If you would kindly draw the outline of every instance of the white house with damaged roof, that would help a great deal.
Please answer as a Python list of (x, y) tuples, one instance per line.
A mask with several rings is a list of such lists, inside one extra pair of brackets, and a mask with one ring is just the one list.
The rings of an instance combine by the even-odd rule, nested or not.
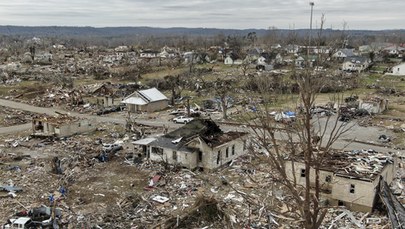
[[(398, 162), (396, 156), (388, 153), (381, 153), (370, 150), (357, 150), (349, 152), (332, 152), (328, 153), (322, 152), (318, 152), (318, 154), (325, 154), (319, 170), (321, 201), (331, 206), (344, 206), (350, 210), (367, 212), (371, 212), (376, 207), (379, 200), (379, 183), (382, 178), (387, 184), (391, 184), (396, 174)], [(289, 180), (293, 181), (295, 178), (298, 185), (305, 185), (307, 175), (303, 156), (300, 156), (286, 161), (285, 166)], [(309, 172), (311, 188), (315, 188), (315, 170), (312, 166)]]
[(228, 163), (240, 156), (246, 153), (245, 146), (245, 138), (248, 133), (231, 131), (224, 133), (214, 121), (207, 119), (196, 119), (175, 130), (162, 136), (163, 137), (142, 139), (134, 142), (135, 145), (142, 146), (144, 153), (149, 160), (154, 161), (163, 161), (170, 164), (179, 165), (191, 169), (199, 168), (210, 171)]
[(122, 103), (126, 104), (127, 107), (129, 112), (152, 112), (160, 110), (162, 110), (168, 107), (168, 98), (156, 88), (150, 88), (152, 89), (140, 90), (135, 92), (131, 94), (123, 99)]
[(365, 70), (370, 66), (371, 62), (371, 61), (369, 58), (360, 56), (351, 56), (353, 57), (348, 57), (344, 59), (344, 61), (342, 65), (342, 69), (343, 71), (356, 72), (361, 72)]

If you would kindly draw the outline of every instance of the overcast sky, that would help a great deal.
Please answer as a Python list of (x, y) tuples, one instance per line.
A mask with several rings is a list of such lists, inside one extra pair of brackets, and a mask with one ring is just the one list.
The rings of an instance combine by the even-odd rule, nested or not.
[[(310, 9), (309, 1), (305, 0), (0, 0), (0, 25), (56, 26), (91, 26), (100, 27), (123, 26), (181, 27), (232, 28), (238, 29), (255, 28), (266, 28), (273, 26), (286, 29), (291, 28), (309, 28)], [(313, 26), (318, 28), (322, 12), (326, 16), (325, 28), (342, 29), (343, 23), (347, 21), (347, 29), (405, 29), (405, 0), (315, 0)]]

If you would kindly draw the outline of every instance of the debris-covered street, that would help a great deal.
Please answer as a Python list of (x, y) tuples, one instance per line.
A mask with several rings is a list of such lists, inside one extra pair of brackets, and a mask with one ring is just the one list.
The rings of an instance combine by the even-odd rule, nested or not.
[(275, 30), (259, 33), (240, 30), (237, 34), (220, 33), (210, 36), (199, 33), (192, 35), (130, 35), (91, 35), (82, 37), (79, 33), (54, 37), (50, 35), (32, 36), (35, 32), (0, 37), (0, 223), (1, 229), (28, 228), (93, 228), (97, 229), (122, 228), (197, 228), (201, 229), (232, 228), (260, 229), (277, 228), (335, 229), (340, 228), (404, 228), (405, 222), (405, 98), (405, 73), (401, 75), (405, 45), (394, 43), (401, 34), (383, 36), (388, 43), (376, 43), (381, 33), (370, 33), (367, 41), (360, 36), (349, 36), (331, 31), (308, 43), (307, 34), (279, 33)]

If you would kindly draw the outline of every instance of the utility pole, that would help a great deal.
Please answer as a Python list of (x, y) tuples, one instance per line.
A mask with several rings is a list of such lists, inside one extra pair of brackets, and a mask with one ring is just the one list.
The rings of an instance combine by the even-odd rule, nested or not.
[(310, 23), (309, 39), (307, 49), (307, 61), (308, 67), (310, 66), (310, 62), (311, 62), (309, 58), (310, 51), (309, 50), (311, 45), (312, 35), (312, 26), (313, 12), (314, 2), (310, 2), (309, 4), (311, 8)]

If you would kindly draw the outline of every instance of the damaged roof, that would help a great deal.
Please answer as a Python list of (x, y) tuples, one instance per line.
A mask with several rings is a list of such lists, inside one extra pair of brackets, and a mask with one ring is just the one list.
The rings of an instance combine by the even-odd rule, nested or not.
[(76, 122), (77, 121), (81, 120), (80, 118), (72, 116), (66, 115), (68, 114), (61, 114), (57, 116), (51, 116), (43, 114), (44, 115), (38, 115), (32, 118), (33, 121), (38, 121), (47, 123), (55, 125), (67, 124)]
[(223, 132), (217, 124), (213, 121), (209, 119), (194, 119), (194, 120), (175, 130), (159, 138), (150, 145), (152, 145), (180, 150), (188, 152), (189, 151), (193, 151), (193, 149), (186, 146), (189, 141), (194, 139), (198, 137), (206, 143), (209, 147), (215, 147), (236, 139), (247, 134), (243, 132), (237, 132), (233, 131), (227, 132)]
[[(321, 166), (321, 170), (333, 172), (337, 176), (355, 178), (362, 180), (370, 181), (374, 181), (381, 173), (386, 165), (394, 163), (393, 156), (387, 153), (383, 153), (377, 152), (373, 150), (354, 150), (349, 152), (332, 152), (326, 155)], [(301, 156), (296, 161), (303, 161), (303, 155), (299, 155)]]

